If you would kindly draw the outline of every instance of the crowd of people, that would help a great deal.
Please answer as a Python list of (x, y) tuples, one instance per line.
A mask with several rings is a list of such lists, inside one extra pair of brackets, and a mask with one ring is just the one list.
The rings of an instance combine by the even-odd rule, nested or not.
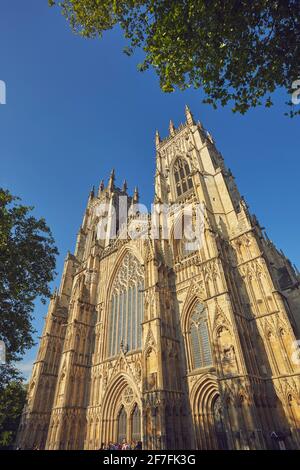
[(102, 443), (100, 450), (142, 450), (142, 442), (140, 441), (133, 441), (130, 443), (123, 439), (122, 443), (117, 443), (109, 442), (108, 444)]
[[(128, 441), (127, 443), (125, 439), (121, 443), (117, 443), (109, 442), (108, 444), (102, 443), (101, 448), (98, 450), (142, 450), (142, 441), (132, 441), (130, 444)], [(40, 450), (38, 446), (35, 443), (30, 450)], [(16, 447), (16, 450), (22, 450), (21, 447)]]

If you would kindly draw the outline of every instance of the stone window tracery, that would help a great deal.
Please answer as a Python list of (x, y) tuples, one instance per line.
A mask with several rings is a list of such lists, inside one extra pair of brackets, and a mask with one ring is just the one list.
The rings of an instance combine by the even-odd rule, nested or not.
[(193, 188), (193, 185), (191, 173), (188, 163), (183, 159), (182, 158), (178, 158), (175, 163), (173, 173), (174, 171), (174, 177), (177, 197), (181, 196), (182, 195), (188, 191)]
[(190, 342), (192, 361), (192, 369), (196, 369), (212, 365), (212, 357), (210, 341), (208, 329), (207, 318), (207, 311), (204, 305), (199, 302), (194, 308), (192, 314), (190, 318), (190, 325), (189, 330)]
[(142, 324), (144, 313), (144, 297), (143, 293), (144, 287), (144, 275), (143, 268), (135, 256), (130, 253), (127, 253), (113, 283), (108, 324), (108, 356), (112, 357), (118, 354), (121, 349), (129, 351), (141, 348), (141, 342)]

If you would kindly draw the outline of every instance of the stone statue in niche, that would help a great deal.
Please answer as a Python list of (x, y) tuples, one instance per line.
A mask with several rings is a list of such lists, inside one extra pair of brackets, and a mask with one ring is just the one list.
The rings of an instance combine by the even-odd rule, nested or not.
[(137, 362), (135, 366), (135, 372), (136, 380), (139, 382), (141, 379), (142, 375), (142, 371), (141, 366), (139, 362)]
[(221, 361), (224, 375), (230, 375), (236, 371), (237, 367), (235, 350), (233, 344), (228, 344), (223, 346), (222, 355)]
[[(146, 354), (146, 378), (145, 385), (147, 390), (151, 390), (155, 388), (156, 388), (157, 382), (157, 358), (155, 350), (151, 347), (150, 347)], [(150, 334), (150, 329), (149, 332)]]
[(226, 327), (223, 326), (219, 329), (218, 336), (221, 357), (221, 361), (223, 368), (224, 374), (231, 373), (233, 369), (236, 369), (236, 355), (235, 350), (232, 339), (232, 336), (230, 332)]
[(103, 377), (103, 390), (105, 390), (107, 386), (108, 380), (107, 372), (104, 372)]
[(147, 388), (148, 390), (152, 390), (156, 388), (157, 380), (157, 374), (155, 371), (154, 373), (150, 373), (147, 378)]
[(234, 347), (232, 344), (230, 346), (226, 345), (223, 349), (223, 355), (222, 362), (231, 364), (230, 363), (234, 362), (235, 358), (235, 354)]

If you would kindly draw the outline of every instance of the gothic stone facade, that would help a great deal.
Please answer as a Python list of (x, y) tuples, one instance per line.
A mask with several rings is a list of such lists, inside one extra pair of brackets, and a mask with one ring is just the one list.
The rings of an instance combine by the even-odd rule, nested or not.
[[(27, 403), (22, 417), (16, 445), (26, 449), (35, 446), (48, 449), (99, 449), (102, 442), (141, 440), (145, 449), (268, 449), (300, 447), (300, 370), (296, 344), (300, 323), (299, 275), (288, 260), (265, 235), (255, 216), (251, 214), (211, 136), (186, 108), (186, 122), (176, 129), (171, 121), (168, 137), (163, 140), (156, 134), (155, 203), (203, 203), (205, 208), (203, 244), (198, 250), (186, 251), (184, 240), (177, 240), (171, 228), (169, 239), (146, 240), (139, 237), (120, 238), (121, 228), (117, 227), (119, 236), (114, 239), (99, 240), (95, 233), (99, 220), (94, 209), (101, 201), (118, 210), (118, 195), (126, 195), (129, 205), (138, 201), (138, 193), (128, 197), (126, 183), (121, 190), (116, 187), (113, 172), (106, 188), (102, 182), (96, 195), (92, 190), (78, 237), (75, 253), (67, 255), (59, 291), (54, 294), (51, 300), (29, 386)], [(112, 222), (108, 211), (107, 233)]]

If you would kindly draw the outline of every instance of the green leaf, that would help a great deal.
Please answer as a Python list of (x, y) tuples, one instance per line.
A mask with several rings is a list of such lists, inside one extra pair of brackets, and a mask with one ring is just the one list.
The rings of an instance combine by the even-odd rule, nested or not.
[[(103, 33), (117, 25), (123, 29), (125, 37), (129, 39), (130, 45), (123, 50), (129, 56), (135, 48), (141, 48), (145, 55), (143, 65), (137, 68), (142, 71), (149, 67), (153, 67), (159, 78), (162, 91), (171, 93), (177, 87), (182, 90), (191, 86), (202, 89), (213, 107), (231, 104), (233, 112), (245, 113), (252, 107), (263, 104), (267, 107), (271, 106), (270, 98), (262, 99), (279, 88), (284, 88), (288, 91), (299, 73), (299, 51), (300, 9), (296, 7), (296, 0), (287, 0), (278, 2), (261, 0), (253, 2), (230, 0), (225, 1), (215, 0), (190, 0), (186, 1), (152, 0), (63, 0), (58, 3), (50, 0), (49, 4), (58, 6), (68, 21), (74, 32), (85, 37), (102, 37)], [(300, 114), (298, 109), (287, 114), (292, 117)]]

